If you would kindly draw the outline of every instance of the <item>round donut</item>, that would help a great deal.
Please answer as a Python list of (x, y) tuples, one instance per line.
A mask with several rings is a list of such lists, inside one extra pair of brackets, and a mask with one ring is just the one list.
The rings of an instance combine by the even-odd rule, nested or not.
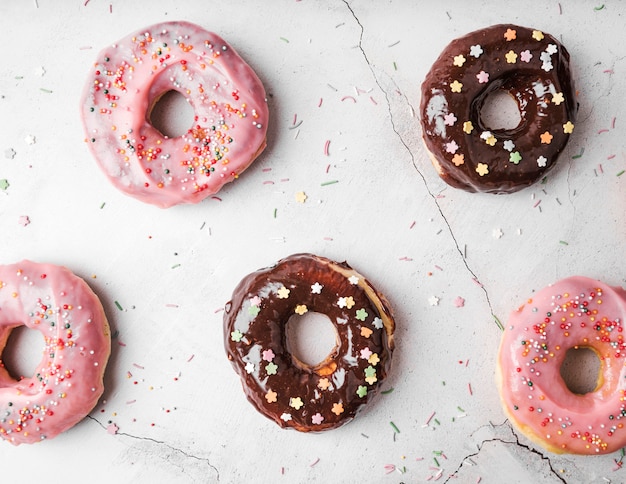
[[(82, 118), (89, 148), (104, 172), (117, 188), (138, 199), (164, 208), (183, 203), (196, 203), (219, 191), (223, 185), (237, 178), (265, 148), (268, 117), (268, 108), (264, 87), (252, 68), (219, 36), (191, 23), (178, 21), (161, 23), (131, 34), (101, 51), (90, 73), (81, 102)], [(193, 123), (181, 137), (167, 138), (150, 123), (150, 112), (161, 96), (171, 91), (177, 91), (185, 97), (195, 112)]]
[(0, 365), (0, 437), (15, 445), (33, 443), (52, 438), (74, 426), (92, 410), (103, 392), (103, 376), (111, 348), (109, 327), (100, 301), (85, 282), (66, 268), (48, 264), (40, 264), (24, 260), (17, 264), (0, 266), (0, 355), (5, 347), (11, 331), (21, 325), (42, 333), (45, 343), (42, 357), (33, 375), (14, 379), (6, 369), (3, 361)]
[[(443, 51), (426, 76), (421, 88), (421, 124), (424, 143), (441, 178), (450, 185), (470, 192), (511, 193), (528, 186), (540, 179), (553, 167), (573, 131), (577, 106), (573, 82), (571, 78), (569, 53), (554, 37), (540, 31), (514, 25), (497, 25), (470, 33), (451, 42)], [(481, 118), (481, 110), (489, 94), (499, 90), (509, 94), (516, 101), (521, 119), (519, 125), (512, 129), (490, 129)]]
[[(505, 413), (521, 432), (535, 442), (555, 453), (588, 454), (603, 454), (618, 450), (626, 445), (626, 345), (624, 329), (626, 318), (626, 291), (589, 278), (575, 276), (564, 279), (539, 291), (512, 315), (504, 332), (497, 362), (497, 381)], [(560, 372), (567, 351), (572, 348), (589, 348), (595, 352), (601, 363), (596, 388), (589, 393), (576, 394), (569, 390)]]
[[(338, 263), (312, 254), (296, 254), (281, 260), (273, 267), (260, 270), (245, 277), (235, 289), (231, 301), (227, 303), (224, 318), (225, 346), (228, 357), (241, 379), (246, 396), (257, 410), (284, 428), (292, 428), (302, 432), (327, 430), (338, 427), (350, 421), (371, 398), (389, 371), (394, 343), (393, 335), (395, 323), (387, 301), (365, 278), (345, 263)], [(326, 359), (314, 367), (306, 365), (287, 350), (285, 326), (293, 314), (304, 314), (309, 311), (320, 313), (329, 317), (337, 333), (337, 345)]]

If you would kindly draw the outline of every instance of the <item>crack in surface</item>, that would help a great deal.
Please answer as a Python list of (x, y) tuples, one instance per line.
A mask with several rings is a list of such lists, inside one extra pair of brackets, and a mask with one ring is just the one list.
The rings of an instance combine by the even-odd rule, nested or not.
[[(388, 91), (384, 88), (377, 75), (363, 47), (364, 27), (347, 0), (342, 0), (353, 17), (360, 29), (359, 41), (357, 46), (363, 56), (377, 86), (383, 94), (385, 99), (392, 129), (402, 145), (410, 156), (411, 162), (416, 172), (421, 179), (438, 212), (443, 220), (466, 270), (471, 274), (472, 278), (480, 287), (484, 294), (490, 313), (499, 327), (502, 327), (494, 312), (492, 304), (487, 290), (481, 282), (476, 274), (469, 265), (458, 241), (455, 236), (454, 232), (438, 201), (437, 196), (429, 187), (426, 178), (417, 165), (416, 157), (411, 148), (398, 129), (395, 122)], [(396, 89), (397, 92), (407, 104), (411, 111), (412, 117), (414, 116), (415, 110), (406, 95), (399, 90), (401, 89)], [(397, 87), (397, 83), (389, 76), (389, 80)]]
[[(185, 458), (192, 459), (205, 464), (216, 474), (216, 482), (220, 482), (220, 475), (219, 471), (207, 458), (203, 458), (189, 453), (183, 450), (173, 446), (165, 442), (149, 437), (143, 437), (130, 434), (123, 432), (116, 432), (115, 435), (123, 436), (140, 441), (149, 442), (165, 447), (171, 451), (180, 454)], [(95, 422), (104, 429), (108, 428), (93, 416), (87, 414), (87, 418)], [(168, 459), (165, 459), (169, 464), (176, 465), (175, 463)], [(185, 466), (179, 466), (184, 474), (185, 471)]]

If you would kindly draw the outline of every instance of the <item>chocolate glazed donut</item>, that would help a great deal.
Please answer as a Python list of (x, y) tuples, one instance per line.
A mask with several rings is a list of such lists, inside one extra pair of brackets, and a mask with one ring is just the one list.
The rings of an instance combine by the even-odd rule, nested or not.
[[(240, 375), (245, 394), (257, 410), (283, 427), (305, 432), (326, 430), (338, 427), (350, 421), (371, 398), (389, 371), (394, 343), (393, 336), (395, 325), (388, 303), (366, 279), (345, 263), (338, 263), (310, 254), (296, 254), (281, 260), (273, 267), (260, 270), (245, 277), (235, 289), (231, 301), (227, 303), (224, 318), (224, 332), (226, 353), (236, 372)], [(324, 314), (330, 319), (337, 333), (337, 344), (329, 356), (318, 365), (311, 367), (298, 360), (287, 348), (285, 329), (288, 320), (295, 314), (304, 314), (309, 311)]]
[[(574, 87), (570, 72), (570, 56), (566, 49), (552, 36), (541, 31), (513, 25), (498, 25), (473, 32), (451, 42), (435, 62), (422, 84), (421, 121), (425, 145), (441, 178), (450, 185), (471, 192), (510, 193), (531, 185), (545, 175), (554, 165), (573, 131), (577, 106)], [(512, 129), (489, 129), (481, 118), (481, 110), (489, 94), (498, 90), (510, 94), (517, 103), (521, 119), (519, 125)]]

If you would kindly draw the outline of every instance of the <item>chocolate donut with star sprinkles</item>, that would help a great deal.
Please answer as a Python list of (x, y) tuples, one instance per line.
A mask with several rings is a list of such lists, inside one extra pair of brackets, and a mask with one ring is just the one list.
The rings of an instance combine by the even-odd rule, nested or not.
[[(395, 323), (387, 300), (361, 275), (345, 263), (339, 263), (311, 254), (296, 254), (280, 260), (275, 266), (257, 271), (245, 277), (235, 289), (231, 301), (226, 304), (224, 319), (224, 337), (227, 356), (241, 379), (244, 391), (248, 399), (258, 411), (284, 428), (292, 428), (302, 432), (321, 431), (336, 428), (352, 420), (360, 409), (371, 399), (389, 372), (394, 342)], [(285, 325), (293, 315), (303, 315), (308, 312), (316, 312), (327, 316), (335, 328), (337, 339), (336, 346), (322, 362), (314, 366), (306, 365), (288, 350)]]
[[(426, 76), (421, 88), (421, 121), (424, 143), (441, 178), (451, 186), (471, 192), (511, 193), (535, 183), (554, 167), (573, 131), (576, 112), (575, 90), (570, 71), (570, 55), (562, 44), (548, 33), (519, 26), (502, 24), (473, 32), (451, 42), (440, 55)], [(481, 111), (490, 95), (498, 90), (511, 96), (516, 102), (521, 120), (515, 128), (490, 129), (481, 117)]]

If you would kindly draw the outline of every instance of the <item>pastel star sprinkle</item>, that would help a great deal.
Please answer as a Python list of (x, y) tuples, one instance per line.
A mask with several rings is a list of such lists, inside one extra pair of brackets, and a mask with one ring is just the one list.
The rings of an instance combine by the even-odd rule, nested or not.
[(465, 299), (460, 296), (457, 296), (454, 301), (454, 303), (455, 307), (459, 308), (464, 307), (465, 301)]
[(504, 36), (507, 41), (511, 41), (516, 39), (516, 30), (508, 28), (504, 34)]
[(231, 340), (235, 342), (239, 342), (242, 340), (243, 336), (243, 335), (240, 330), (236, 330), (232, 332), (231, 333)]
[(321, 378), (319, 381), (317, 386), (321, 389), (324, 390), (328, 389), (330, 386), (330, 380), (329, 382), (328, 378)]
[(271, 390), (270, 390), (266, 393), (265, 397), (267, 402), (270, 403), (275, 403), (277, 400), (277, 393)]
[(254, 296), (254, 297), (250, 299), (250, 304), (253, 306), (260, 306), (260, 305), (262, 301), (260, 297), (258, 296)]
[(304, 203), (308, 197), (307, 196), (304, 191), (299, 191), (301, 192), (297, 192), (295, 196), (296, 201), (300, 203)]
[(269, 350), (264, 350), (262, 353), (262, 357), (264, 361), (266, 361), (270, 362), (274, 359), (275, 355), (272, 349), (267, 349)]
[(531, 52), (529, 50), (525, 50), (520, 53), (520, 59), (522, 62), (529, 63), (533, 56)]
[(470, 134), (473, 130), (474, 129), (473, 125), (471, 121), (467, 121), (463, 123), (463, 130), (466, 134)]
[(373, 353), (368, 359), (368, 361), (371, 365), (376, 366), (380, 361), (380, 359), (377, 353)]
[(292, 420), (292, 418), (291, 414), (287, 413), (283, 413), (280, 418), (284, 421), (286, 422)]
[(503, 144), (504, 149), (510, 152), (511, 151), (512, 151), (515, 146), (514, 142), (511, 140), (505, 140)]
[(492, 235), (495, 239), (499, 239), (502, 238), (503, 234), (503, 231), (499, 228), (493, 229), (492, 234)]
[(304, 404), (301, 399), (300, 397), (291, 397), (289, 402), (289, 406), (297, 410), (299, 410)]
[(367, 394), (367, 387), (362, 385), (360, 385), (357, 389), (356, 394), (361, 398), (365, 397)]
[(487, 83), (489, 80), (489, 74), (487, 73), (483, 70), (481, 70), (476, 76), (478, 80), (479, 83)]
[(537, 30), (534, 30), (532, 34), (532, 38), (538, 41), (539, 41), (543, 40), (544, 36), (544, 35), (541, 31)]
[(381, 318), (377, 317), (373, 320), (372, 325), (377, 329), (382, 329), (383, 325), (383, 322)]
[(545, 167), (547, 163), (547, 158), (543, 157), (545, 156), (541, 156), (537, 159), (537, 163), (539, 167)]
[(545, 131), (544, 133), (540, 135), (540, 139), (542, 144), (550, 144), (553, 138), (553, 134), (552, 136), (549, 131)]
[(452, 113), (449, 113), (444, 116), (444, 124), (448, 126), (453, 126), (457, 120), (456, 116)]
[(349, 297), (345, 298), (345, 304), (347, 309), (351, 309), (355, 304), (355, 302), (352, 296), (347, 296)]
[(275, 363), (271, 362), (265, 367), (265, 368), (267, 375), (275, 375), (277, 372), (278, 367)]
[(356, 310), (356, 319), (360, 320), (361, 321), (365, 321), (368, 315), (368, 314), (364, 308), (363, 308)]
[(347, 303), (346, 300), (348, 299), (345, 297), (340, 297), (337, 302), (337, 305), (342, 309), (346, 307)]
[(260, 311), (260, 310), (259, 306), (253, 305), (255, 306), (250, 306), (248, 310), (250, 315), (253, 316), (257, 316)]
[(373, 366), (369, 366), (364, 370), (365, 376), (365, 381), (371, 385), (377, 381), (375, 368)]
[(517, 165), (522, 159), (522, 157), (518, 150), (514, 152), (510, 153), (510, 156), (509, 161), (512, 163)]
[(564, 96), (562, 92), (557, 92), (559, 93), (555, 93), (552, 98), (552, 102), (556, 105), (560, 105), (563, 101), (564, 103)]
[(302, 315), (309, 311), (306, 305), (297, 305), (295, 309), (295, 313), (299, 314), (297, 315)]
[(512, 50), (510, 50), (506, 55), (505, 53), (505, 58), (507, 62), (508, 63), (512, 64), (516, 63), (518, 55)]
[(324, 418), (319, 412), (312, 416), (312, 423), (315, 425), (319, 425), (323, 422)]
[(452, 163), (453, 162), (455, 166), (459, 166), (463, 164), (464, 164), (464, 154), (457, 154), (456, 153), (452, 159)]
[(288, 289), (284, 286), (283, 286), (277, 291), (277, 295), (279, 299), (285, 299), (289, 297), (290, 290)]
[(574, 128), (574, 124), (569, 121), (567, 123), (563, 125), (563, 129), (564, 133), (569, 134), (570, 134), (573, 132)]
[(491, 145), (489, 146), (493, 146), (496, 144), (497, 140), (493, 135), (491, 136), (485, 140), (486, 144)]
[(0, 182), (0, 190), (6, 191), (9, 188), (10, 184), (8, 180), (6, 179), (1, 179)]
[(362, 337), (369, 338), (372, 334), (373, 332), (374, 331), (369, 328), (365, 327), (362, 327), (360, 333)]
[(433, 295), (428, 298), (428, 301), (431, 306), (437, 306), (439, 303), (440, 299), (436, 296)]
[(460, 55), (454, 56), (453, 59), (453, 65), (458, 67), (462, 67), (465, 62), (466, 62), (466, 58), (461, 54)]
[(477, 44), (470, 47), (470, 55), (476, 58), (480, 57), (480, 56), (483, 52), (483, 50), (481, 46)]
[(344, 412), (343, 404), (341, 403), (334, 403), (332, 408), (331, 410), (334, 414), (338, 416), (342, 413)]
[(315, 284), (311, 286), (311, 292), (314, 294), (321, 294), (323, 287), (319, 282), (316, 282)]
[(460, 83), (457, 79), (450, 84), (451, 92), (456, 93), (460, 93), (462, 89), (463, 85), (464, 84)]
[(483, 163), (478, 163), (476, 167), (476, 171), (480, 176), (484, 176), (488, 174), (489, 172), (488, 165)]
[(457, 151), (459, 147), (457, 143), (453, 140), (453, 141), (446, 143), (446, 151), (449, 153), (453, 154)]
[(119, 427), (114, 423), (112, 423), (108, 425), (106, 430), (108, 434), (113, 435), (117, 434)]
[(253, 373), (255, 368), (253, 363), (249, 362), (245, 365), (245, 371), (249, 374)]
[(363, 359), (368, 360), (371, 356), (373, 354), (371, 350), (367, 347), (360, 350), (360, 355), (361, 359)]
[(546, 52), (547, 52), (552, 55), (555, 54), (558, 50), (556, 44), (549, 44), (547, 48), (546, 47)]
[(542, 69), (547, 72), (548, 72), (553, 69), (553, 64), (550, 62), (544, 62), (542, 65)]
[(355, 275), (353, 275), (349, 277), (348, 280), (352, 285), (357, 285), (359, 281), (359, 278)]

